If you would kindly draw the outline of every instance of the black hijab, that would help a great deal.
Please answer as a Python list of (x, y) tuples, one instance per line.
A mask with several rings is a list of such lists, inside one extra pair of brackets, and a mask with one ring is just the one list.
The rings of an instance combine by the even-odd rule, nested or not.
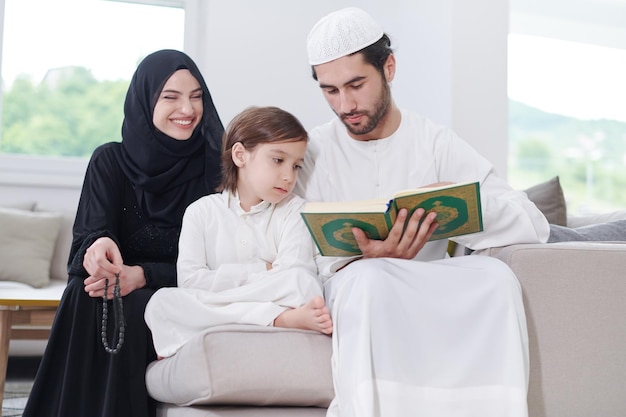
[[(214, 192), (220, 180), (220, 158), (222, 137), (224, 130), (205, 82), (198, 68), (191, 58), (182, 52), (174, 50), (160, 50), (149, 55), (141, 62), (132, 78), (125, 101), (120, 166), (133, 185), (139, 203), (147, 216), (157, 223), (164, 225), (179, 225), (186, 205), (200, 196)], [(198, 80), (203, 92), (203, 114), (201, 122), (188, 140), (176, 140), (157, 130), (153, 123), (153, 113), (156, 102), (166, 82), (174, 72), (181, 69), (187, 69)]]

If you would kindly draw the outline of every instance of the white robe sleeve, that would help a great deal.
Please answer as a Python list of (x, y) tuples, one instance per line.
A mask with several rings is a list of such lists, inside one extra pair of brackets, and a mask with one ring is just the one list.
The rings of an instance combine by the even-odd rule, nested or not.
[[(248, 219), (248, 227), (244, 227), (248, 241), (247, 247), (255, 247), (251, 252), (237, 252), (236, 231), (243, 221), (228, 209), (217, 204), (206, 204), (206, 202), (219, 203), (218, 199), (202, 199), (189, 206), (184, 216), (179, 243), (179, 255), (177, 263), (178, 281), (179, 287), (200, 289), (224, 293), (247, 286), (257, 288), (256, 283), (263, 281), (269, 286), (272, 281), (276, 283), (273, 290), (277, 298), (287, 302), (289, 306), (303, 302), (315, 295), (321, 294), (321, 284), (317, 275), (317, 269), (313, 256), (313, 245), (300, 214), (304, 200), (294, 197)], [(273, 266), (267, 271), (267, 263)]]
[[(188, 207), (184, 215), (179, 242), (179, 254), (177, 262), (177, 278), (179, 287), (202, 289), (217, 292), (238, 287), (244, 284), (250, 275), (266, 270), (265, 262), (259, 262), (243, 264), (235, 263), (222, 263), (215, 269), (210, 269), (207, 254), (215, 251), (218, 243), (215, 239), (218, 234), (206, 223), (210, 219), (224, 214), (211, 209), (200, 200)], [(222, 219), (223, 222), (229, 219)]]
[(315, 295), (322, 295), (322, 286), (318, 276), (317, 268), (314, 258), (314, 246), (300, 213), (304, 200), (294, 198), (281, 208), (279, 213), (275, 213), (273, 221), (276, 228), (273, 232), (267, 234), (266, 240), (273, 240), (276, 248), (276, 255), (272, 262), (272, 270), (253, 273), (248, 278), (247, 283), (253, 283), (260, 280), (280, 281), (276, 286), (278, 292), (285, 292), (285, 296), (291, 292), (302, 304)]
[(524, 192), (512, 189), (505, 181), (497, 176), (491, 163), (487, 160), (468, 144), (451, 131), (446, 129), (445, 137), (438, 141), (438, 152), (440, 156), (439, 177), (441, 181), (448, 181), (457, 182), (479, 180), (481, 189), (481, 204), (483, 215), (483, 232), (456, 237), (453, 240), (475, 250), (521, 243), (542, 243), (547, 241), (549, 234), (549, 225), (545, 217), (535, 205), (529, 200)]

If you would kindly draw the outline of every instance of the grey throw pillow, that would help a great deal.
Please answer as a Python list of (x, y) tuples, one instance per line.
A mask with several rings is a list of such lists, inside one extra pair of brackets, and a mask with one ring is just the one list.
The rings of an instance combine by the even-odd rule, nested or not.
[(0, 280), (14, 281), (21, 282), (36, 287), (42, 287), (48, 285), (50, 278), (50, 266), (55, 244), (61, 223), (61, 215), (57, 213), (45, 212), (38, 212), (0, 207)]
[(626, 240), (626, 220), (620, 220), (616, 221), (594, 224), (576, 228), (563, 227), (558, 225), (551, 225), (550, 234), (548, 241), (550, 243), (556, 242), (579, 241), (599, 241), (614, 242)]
[(547, 181), (536, 185), (525, 190), (528, 197), (546, 217), (549, 223), (563, 226), (567, 226), (567, 213), (566, 204), (563, 191), (558, 176)]

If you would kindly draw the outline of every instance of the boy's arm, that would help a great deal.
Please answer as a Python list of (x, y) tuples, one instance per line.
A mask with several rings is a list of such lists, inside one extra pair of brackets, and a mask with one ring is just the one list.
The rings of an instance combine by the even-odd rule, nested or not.
[(179, 251), (177, 263), (178, 287), (202, 289), (217, 292), (238, 287), (245, 283), (250, 275), (259, 272), (266, 270), (266, 265), (261, 261), (249, 264), (231, 263), (220, 263), (219, 267), (212, 269), (211, 265), (216, 263), (218, 244), (228, 246), (228, 242), (219, 242), (219, 230), (228, 220), (223, 217), (229, 214), (204, 204), (199, 200), (188, 207), (184, 215), (179, 242)]

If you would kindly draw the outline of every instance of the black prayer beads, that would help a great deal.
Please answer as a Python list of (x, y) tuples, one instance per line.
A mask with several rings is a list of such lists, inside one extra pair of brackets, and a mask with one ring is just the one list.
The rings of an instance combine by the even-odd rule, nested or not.
[(117, 317), (116, 324), (116, 329), (118, 333), (118, 340), (115, 348), (110, 348), (107, 338), (108, 314), (108, 302), (107, 298), (108, 288), (108, 279), (105, 279), (103, 299), (101, 336), (103, 345), (107, 353), (116, 354), (120, 351), (124, 341), (125, 327), (125, 321), (123, 311), (123, 304), (120, 290), (119, 277), (117, 273), (113, 291), (113, 298), (112, 302), (113, 306), (113, 316)]

